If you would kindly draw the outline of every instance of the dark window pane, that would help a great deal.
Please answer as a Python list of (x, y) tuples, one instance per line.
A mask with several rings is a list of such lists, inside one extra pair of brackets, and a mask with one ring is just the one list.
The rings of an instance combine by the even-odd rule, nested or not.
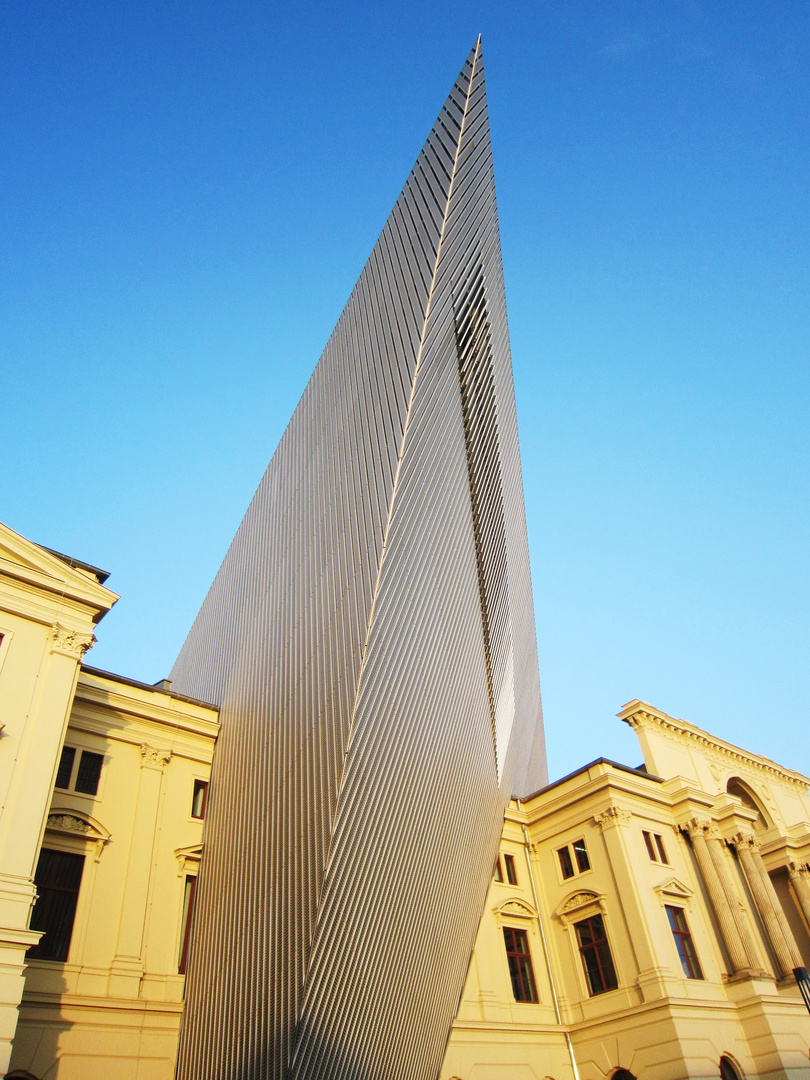
[(515, 1000), (521, 1002), (534, 1002), (538, 1001), (526, 932), (510, 927), (504, 927), (504, 936), (511, 982)]
[(739, 1080), (738, 1072), (737, 1071), (729, 1058), (724, 1055), (720, 1061), (720, 1075), (723, 1080)]
[(566, 879), (574, 876), (574, 870), (570, 852), (567, 846), (557, 851), (563, 878)]
[(575, 925), (581, 956), (590, 994), (594, 995), (617, 988), (618, 983), (607, 940), (602, 915), (596, 915)]
[(63, 789), (69, 788), (75, 757), (75, 748), (65, 746), (62, 750), (55, 783), (55, 787)]
[(178, 972), (185, 975), (187, 965), (197, 880), (196, 876), (188, 875), (185, 881), (181, 945)]
[(648, 831), (643, 831), (643, 836), (649, 857), (653, 861), (657, 861), (655, 850), (653, 846), (651, 835)]
[(573, 846), (578, 868), (581, 873), (591, 869), (590, 864), (586, 848), (584, 838), (574, 842)]
[(103, 759), (102, 755), (85, 750), (82, 753), (74, 787), (75, 791), (93, 795), (97, 794)]
[(515, 865), (513, 856), (506, 854), (504, 857), (505, 869), (508, 883), (513, 884), (517, 884), (517, 878)]
[(503, 882), (503, 876), (501, 864), (500, 856), (496, 859), (494, 875), (494, 880), (497, 882)]
[(43, 931), (44, 935), (37, 945), (28, 950), (27, 957), (61, 961), (67, 961), (84, 861), (84, 856), (47, 849), (42, 849), (38, 863), (35, 879), (38, 895), (31, 919), (31, 929)]
[(702, 972), (683, 910), (675, 907), (666, 906), (666, 911), (684, 973), (687, 978), (698, 979), (703, 979)]
[(662, 863), (666, 864), (668, 863), (661, 835), (655, 834), (655, 843)]
[(202, 819), (204, 817), (207, 798), (208, 783), (201, 780), (194, 780), (191, 816)]

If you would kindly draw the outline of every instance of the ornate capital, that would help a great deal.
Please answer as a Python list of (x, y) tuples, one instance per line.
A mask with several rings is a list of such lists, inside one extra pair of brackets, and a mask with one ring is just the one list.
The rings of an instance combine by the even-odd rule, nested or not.
[(51, 629), (52, 636), (51, 653), (62, 655), (81, 661), (85, 654), (96, 642), (95, 636), (66, 628), (56, 622)]
[(157, 749), (142, 743), (141, 748), (142, 760), (141, 767), (148, 767), (162, 770), (170, 761), (172, 754), (171, 750)]
[(740, 831), (730, 838), (729, 841), (737, 851), (746, 848), (754, 853), (759, 853), (760, 847), (754, 835), (749, 833), (744, 833)]
[(622, 825), (629, 825), (631, 821), (631, 814), (627, 811), (621, 808), (614, 806), (610, 806), (603, 812), (595, 816), (594, 820), (598, 827), (605, 831), (615, 826)]
[(790, 878), (794, 880), (800, 879), (810, 882), (810, 868), (805, 864), (792, 860), (787, 863), (788, 874)]
[(685, 822), (682, 827), (689, 837), (693, 839), (697, 836), (701, 836), (705, 839), (708, 838), (709, 833), (712, 828), (712, 823), (707, 819), (702, 819), (693, 817)]

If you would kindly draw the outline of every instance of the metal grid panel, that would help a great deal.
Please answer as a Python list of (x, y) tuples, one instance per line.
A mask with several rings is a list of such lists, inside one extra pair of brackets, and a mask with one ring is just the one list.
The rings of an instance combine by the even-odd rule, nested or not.
[(539, 683), (514, 399), (480, 41), (465, 64), (327, 345), (201, 609), (171, 675), (177, 690), (220, 704), (222, 727), (214, 761), (178, 1065), (180, 1080), (436, 1077), (463, 984), (510, 794), (535, 789), (545, 782)]

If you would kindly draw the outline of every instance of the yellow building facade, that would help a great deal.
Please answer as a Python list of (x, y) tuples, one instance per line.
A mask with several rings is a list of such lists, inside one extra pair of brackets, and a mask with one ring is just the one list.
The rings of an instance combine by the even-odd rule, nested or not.
[(0, 1075), (68, 1080), (103, 1078), (167, 1080), (173, 1075), (183, 996), (183, 962), (201, 850), (205, 798), (218, 723), (214, 707), (172, 694), (168, 686), (148, 686), (83, 665), (83, 657), (94, 641), (93, 627), (118, 597), (104, 586), (102, 571), (49, 552), (0, 526), (0, 697), (3, 725), (0, 746), (0, 781), (4, 795), (0, 832), (0, 943), (3, 947)]
[(636, 700), (619, 714), (639, 736), (645, 765), (637, 770), (600, 759), (508, 809), (498, 862), (441, 1076), (443, 1080), (607, 1080), (751, 1077), (798, 1080), (810, 1078), (810, 1016), (802, 1001), (792, 969), (810, 964), (810, 804), (807, 778), (713, 737)]
[[(810, 802), (806, 778), (634, 700), (620, 715), (638, 735), (645, 764), (636, 769), (599, 759), (507, 809), (500, 851), (440, 1080), (696, 1080), (700, 1078), (810, 1079), (810, 1017), (798, 992), (792, 969), (810, 965)], [(83, 664), (98, 622), (116, 600), (102, 571), (41, 548), (0, 525), (0, 784), (3, 796), (0, 836), (0, 1073), (21, 1080), (172, 1080), (182, 1011), (184, 972), (202, 843), (207, 786), (218, 726), (214, 707)]]

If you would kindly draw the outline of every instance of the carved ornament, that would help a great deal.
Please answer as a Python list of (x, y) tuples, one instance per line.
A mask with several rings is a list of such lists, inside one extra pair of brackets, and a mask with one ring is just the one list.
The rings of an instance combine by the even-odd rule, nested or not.
[(173, 751), (154, 748), (142, 743), (141, 750), (142, 759), (141, 766), (154, 768), (162, 770), (169, 763)]
[(51, 627), (52, 638), (51, 653), (62, 655), (81, 661), (85, 654), (96, 643), (96, 638), (92, 633), (88, 634), (66, 628), (57, 623)]
[(595, 816), (595, 821), (598, 827), (604, 831), (615, 826), (621, 825), (624, 826), (630, 824), (632, 817), (629, 812), (621, 808), (614, 806), (610, 806), (603, 812)]

